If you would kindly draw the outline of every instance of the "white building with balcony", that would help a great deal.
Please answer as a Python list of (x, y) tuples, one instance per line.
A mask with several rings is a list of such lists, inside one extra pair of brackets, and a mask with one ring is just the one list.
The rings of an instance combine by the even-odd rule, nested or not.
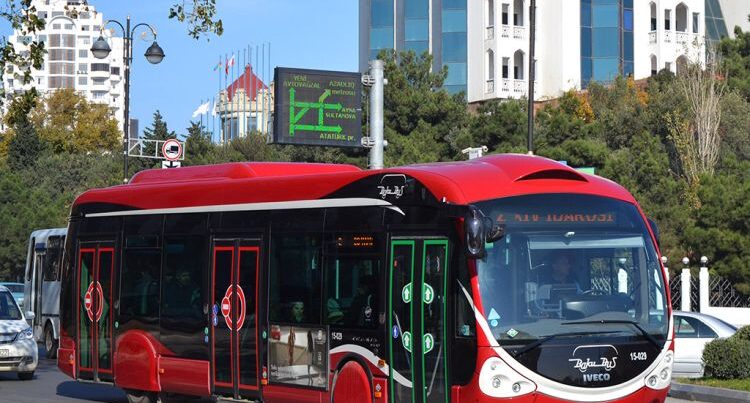
[[(535, 100), (558, 98), (564, 91), (585, 89), (590, 82), (609, 82), (619, 75), (643, 79), (665, 68), (674, 72), (689, 59), (706, 60), (706, 44), (732, 34), (735, 24), (749, 30), (750, 0), (537, 0), (536, 17), (535, 74)], [(367, 60), (375, 57), (380, 49), (430, 51), (435, 57), (434, 70), (444, 66), (449, 67), (449, 76), (445, 86), (451, 91), (465, 91), (468, 103), (497, 99), (519, 98), (527, 95), (529, 87), (529, 0), (360, 0), (360, 70), (367, 70)]]
[(15, 31), (9, 38), (19, 52), (28, 52), (28, 44), (33, 40), (44, 42), (46, 51), (41, 69), (31, 69), (32, 81), (23, 85), (23, 67), (9, 65), (4, 75), (3, 83), (7, 96), (35, 87), (43, 95), (62, 88), (70, 88), (85, 96), (91, 102), (109, 105), (117, 121), (122, 124), (124, 117), (124, 79), (123, 38), (111, 36), (110, 30), (104, 30), (103, 34), (113, 50), (106, 59), (95, 59), (89, 49), (99, 36), (105, 17), (85, 0), (32, 0), (32, 6), (36, 8), (37, 15), (46, 21), (45, 29), (32, 35), (24, 35), (19, 31)]

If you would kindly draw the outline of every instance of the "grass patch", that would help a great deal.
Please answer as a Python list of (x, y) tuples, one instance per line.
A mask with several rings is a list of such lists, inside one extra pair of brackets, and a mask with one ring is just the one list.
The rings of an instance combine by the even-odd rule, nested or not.
[(674, 379), (676, 382), (681, 383), (705, 386), (725, 388), (750, 392), (750, 378), (742, 379), (733, 379), (727, 380), (711, 378), (701, 378), (697, 379), (687, 378)]

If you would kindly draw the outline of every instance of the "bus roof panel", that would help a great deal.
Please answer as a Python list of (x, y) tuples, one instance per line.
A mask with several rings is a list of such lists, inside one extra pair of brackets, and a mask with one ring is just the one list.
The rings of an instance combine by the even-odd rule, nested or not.
[[(344, 187), (370, 176), (396, 173), (411, 176), (423, 184), (439, 200), (444, 199), (455, 204), (464, 204), (497, 198), (537, 193), (576, 193), (606, 196), (634, 203), (633, 197), (620, 185), (601, 177), (581, 173), (563, 164), (546, 158), (519, 154), (499, 154), (468, 161), (421, 164), (377, 170), (363, 171), (353, 165), (289, 163), (239, 163), (145, 171), (137, 174), (129, 184), (87, 191), (76, 200), (76, 205), (87, 203), (105, 203), (132, 207), (138, 209), (152, 209), (211, 205), (310, 200), (328, 197)], [(378, 197), (374, 191), (372, 195), (360, 195), (351, 197)]]

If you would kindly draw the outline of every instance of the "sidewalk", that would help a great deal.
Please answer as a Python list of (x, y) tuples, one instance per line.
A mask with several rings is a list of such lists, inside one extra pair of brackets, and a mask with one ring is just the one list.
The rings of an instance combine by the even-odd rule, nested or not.
[(750, 392), (740, 391), (728, 389), (677, 383), (673, 382), (670, 389), (669, 396), (681, 399), (692, 400), (715, 403), (735, 403), (750, 402)]

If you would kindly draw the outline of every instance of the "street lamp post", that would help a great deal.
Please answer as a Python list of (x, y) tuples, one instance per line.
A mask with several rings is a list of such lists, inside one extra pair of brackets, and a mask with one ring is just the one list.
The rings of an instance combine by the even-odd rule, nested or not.
[(150, 30), (154, 37), (154, 42), (146, 51), (144, 55), (150, 64), (157, 64), (161, 62), (165, 56), (163, 51), (156, 41), (156, 30), (148, 24), (144, 23), (137, 24), (131, 28), (130, 15), (126, 19), (126, 26), (115, 20), (108, 20), (102, 25), (99, 38), (93, 44), (90, 50), (96, 59), (104, 59), (110, 54), (111, 48), (103, 36), (102, 33), (107, 24), (114, 23), (122, 29), (124, 42), (123, 57), (125, 73), (125, 81), (124, 120), (123, 124), (124, 138), (124, 182), (127, 183), (128, 179), (129, 125), (129, 115), (130, 65), (132, 61), (133, 48), (132, 40), (136, 29), (142, 26), (146, 27)]

